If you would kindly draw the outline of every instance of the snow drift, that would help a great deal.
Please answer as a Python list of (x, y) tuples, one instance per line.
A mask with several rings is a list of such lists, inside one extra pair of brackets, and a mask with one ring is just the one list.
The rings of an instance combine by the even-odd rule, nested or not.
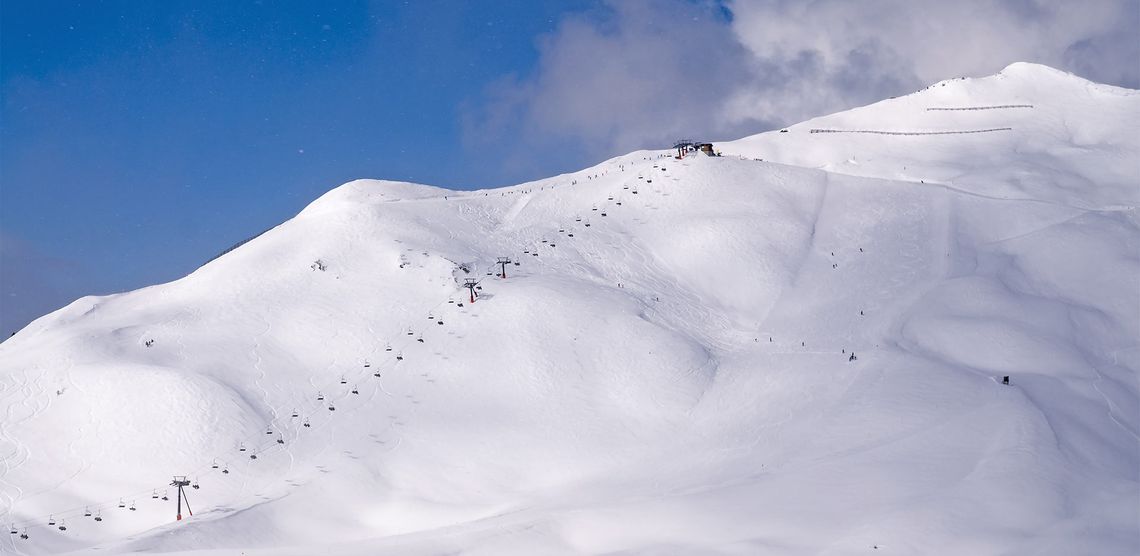
[[(99, 553), (288, 554), (699, 554), (1020, 554), (1133, 553), (1140, 545), (1140, 287), (1140, 136), (1140, 96), (1134, 91), (1094, 84), (1043, 66), (1016, 63), (994, 77), (944, 81), (914, 94), (717, 146), (725, 156), (673, 158), (671, 150), (630, 153), (582, 171), (503, 189), (458, 192), (405, 183), (359, 180), (330, 191), (292, 219), (176, 281), (116, 296), (84, 298), (31, 324), (0, 347), (0, 513), (15, 533), (0, 537), (0, 553), (37, 554), (99, 549)], [(189, 475), (194, 517), (175, 523), (171, 475)], [(478, 279), (476, 303), (462, 285)]]

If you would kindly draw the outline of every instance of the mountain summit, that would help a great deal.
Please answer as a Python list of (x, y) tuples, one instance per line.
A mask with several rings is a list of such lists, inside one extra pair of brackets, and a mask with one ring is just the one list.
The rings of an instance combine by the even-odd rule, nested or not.
[[(463, 192), (390, 181), (358, 180), (332, 190), (291, 219), (179, 280), (119, 295), (84, 298), (31, 324), (0, 346), (0, 513), (15, 534), (0, 537), (0, 553), (43, 554), (98, 547), (101, 553), (323, 554), (1093, 554), (1131, 553), (1139, 544), (1140, 394), (1140, 232), (1140, 97), (1136, 91), (1095, 84), (1042, 66), (1015, 63), (993, 77), (942, 81), (920, 92), (715, 146), (722, 157), (666, 149), (631, 153), (584, 170), (503, 189)], [(174, 475), (188, 476), (193, 514), (175, 522)]]

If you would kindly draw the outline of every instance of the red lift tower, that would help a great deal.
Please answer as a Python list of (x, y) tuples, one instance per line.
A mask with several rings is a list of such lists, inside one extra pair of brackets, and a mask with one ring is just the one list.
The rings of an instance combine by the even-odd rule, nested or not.
[(468, 288), (470, 293), (470, 303), (474, 303), (477, 295), (475, 289), (479, 283), (474, 279), (468, 277), (465, 281), (464, 287)]
[[(171, 485), (177, 487), (177, 509), (176, 520), (182, 520), (182, 515), (181, 511), (183, 498), (185, 498), (184, 487), (190, 485), (191, 483), (186, 476), (174, 476)], [(186, 502), (186, 507), (191, 517), (193, 515), (187, 497)]]

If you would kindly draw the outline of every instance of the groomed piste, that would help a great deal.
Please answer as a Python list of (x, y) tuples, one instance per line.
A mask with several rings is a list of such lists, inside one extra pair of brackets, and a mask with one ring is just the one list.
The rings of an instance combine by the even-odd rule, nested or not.
[[(667, 554), (1132, 554), (1140, 543), (1140, 287), (1140, 176), (1140, 95), (1033, 64), (1014, 64), (993, 77), (948, 81), (917, 93), (735, 141), (715, 143), (722, 156), (659, 150), (633, 152), (581, 171), (502, 189), (456, 191), (393, 181), (357, 180), (331, 190), (296, 216), (175, 281), (113, 296), (83, 298), (36, 321), (0, 345), (0, 540), (2, 554)], [(812, 132), (886, 130), (905, 134)]]

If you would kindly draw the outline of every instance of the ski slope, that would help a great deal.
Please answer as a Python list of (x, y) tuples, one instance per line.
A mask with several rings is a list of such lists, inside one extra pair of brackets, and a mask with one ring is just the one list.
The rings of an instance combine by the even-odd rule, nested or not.
[[(87, 297), (36, 321), (0, 345), (0, 524), (18, 533), (0, 535), (0, 554), (334, 554), (1132, 554), (1140, 547), (1140, 135), (1140, 95), (1035, 65), (1017, 64), (992, 77), (947, 81), (913, 94), (717, 146), (722, 158), (642, 150), (588, 169), (503, 189), (463, 192), (398, 182), (359, 179), (330, 191), (290, 220), (174, 282), (113, 296)], [(176, 523), (171, 476), (186, 475), (200, 488), (187, 490), (194, 515)], [(462, 283), (479, 280), (475, 303)], [(503, 279), (496, 258), (510, 257)]]

